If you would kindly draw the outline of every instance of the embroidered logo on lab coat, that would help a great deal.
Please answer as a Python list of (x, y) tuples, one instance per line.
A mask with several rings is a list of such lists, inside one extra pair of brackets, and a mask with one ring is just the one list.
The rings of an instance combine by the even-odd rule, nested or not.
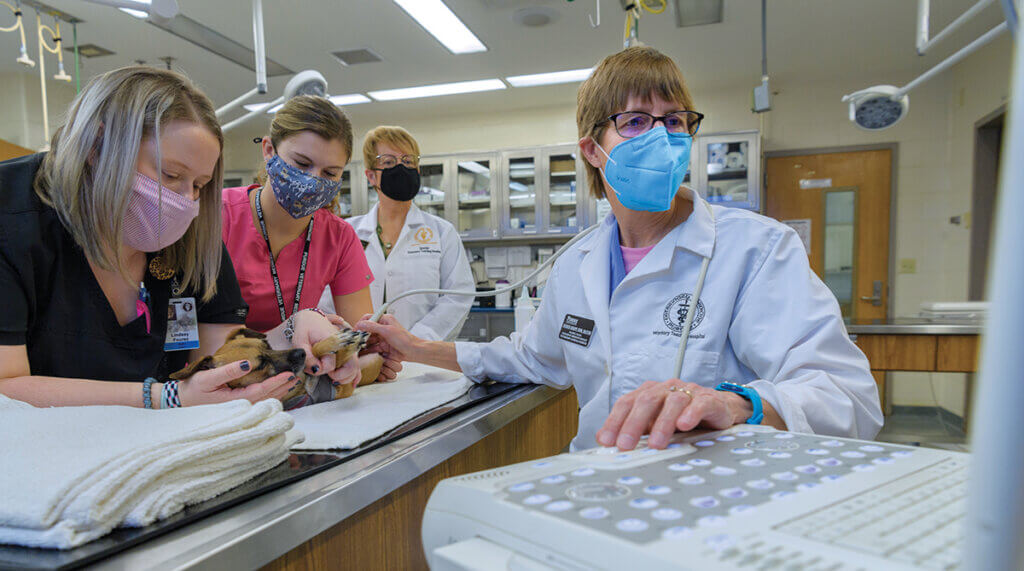
[(417, 243), (422, 245), (432, 243), (434, 240), (434, 234), (431, 228), (427, 227), (422, 227), (414, 233), (414, 238)]
[[(684, 323), (691, 306), (692, 295), (689, 293), (684, 293), (675, 297), (667, 304), (663, 313), (663, 319), (666, 326), (674, 335), (681, 335)], [(696, 330), (705, 317), (705, 307), (702, 300), (698, 300), (696, 311), (691, 327), (691, 332)]]

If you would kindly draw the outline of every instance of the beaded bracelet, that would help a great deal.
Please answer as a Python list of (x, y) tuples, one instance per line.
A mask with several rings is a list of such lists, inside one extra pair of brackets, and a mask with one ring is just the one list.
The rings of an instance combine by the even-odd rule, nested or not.
[(318, 308), (307, 308), (297, 312), (288, 318), (285, 323), (285, 327), (283, 333), (286, 339), (290, 343), (292, 343), (294, 332), (294, 319), (296, 315), (302, 311), (312, 311), (326, 318), (327, 316), (323, 311)]
[(151, 377), (147, 377), (142, 384), (142, 388), (143, 404), (144, 408), (148, 409), (152, 409), (151, 388), (153, 382), (157, 382), (155, 378)]

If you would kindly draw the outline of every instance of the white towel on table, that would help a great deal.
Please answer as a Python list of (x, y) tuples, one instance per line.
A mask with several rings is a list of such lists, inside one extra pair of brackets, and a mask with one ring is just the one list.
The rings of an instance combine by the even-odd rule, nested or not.
[(286, 459), (290, 446), (301, 437), (296, 433), (285, 436), (294, 424), (275, 399), (253, 404), (243, 401), (157, 411), (117, 406), (34, 408), (0, 395), (0, 458), (5, 459), (0, 475), (0, 542), (42, 547), (70, 548), (102, 536), (118, 525), (144, 525), (232, 488)]
[(403, 368), (395, 382), (377, 383), (357, 388), (351, 397), (289, 410), (295, 421), (296, 429), (304, 434), (305, 440), (292, 448), (298, 450), (351, 449), (382, 435), (410, 419), (461, 396), (469, 390), (474, 383), (460, 373), (416, 363), (403, 363)]

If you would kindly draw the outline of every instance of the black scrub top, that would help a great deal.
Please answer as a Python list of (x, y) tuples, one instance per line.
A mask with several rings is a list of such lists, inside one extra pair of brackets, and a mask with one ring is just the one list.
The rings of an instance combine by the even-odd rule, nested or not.
[[(0, 163), (0, 345), (26, 345), (32, 375), (119, 381), (140, 381), (149, 376), (161, 379), (185, 365), (189, 351), (164, 352), (164, 345), (172, 280), (158, 280), (147, 272), (143, 282), (150, 294), (151, 331), (147, 333), (145, 316), (141, 316), (121, 327), (89, 265), (84, 253), (61, 223), (55, 210), (41, 202), (33, 189), (33, 180), (44, 155), (36, 154)], [(205, 304), (195, 292), (184, 290), (180, 296), (196, 298), (198, 322), (210, 324), (244, 324), (249, 309), (243, 299), (227, 250), (222, 246), (222, 262), (217, 282), (217, 294)]]

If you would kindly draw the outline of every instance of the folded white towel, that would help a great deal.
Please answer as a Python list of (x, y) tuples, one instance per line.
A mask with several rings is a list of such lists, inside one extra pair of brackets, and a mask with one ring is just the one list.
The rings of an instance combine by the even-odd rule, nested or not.
[(4, 457), (4, 470), (0, 471), (0, 543), (69, 548), (102, 536), (118, 525), (147, 525), (184, 507), (226, 491), (284, 460), (299, 434), (284, 435), (294, 424), (275, 399), (254, 404), (244, 401), (157, 411), (113, 406), (42, 408), (29, 407), (0, 396), (0, 457)]
[(351, 449), (382, 435), (412, 418), (463, 395), (471, 388), (472, 382), (460, 373), (416, 363), (404, 363), (397, 380), (389, 383), (377, 383), (357, 388), (350, 398), (307, 406), (289, 411), (295, 421), (296, 428), (304, 434), (305, 440), (292, 448), (298, 450)]

